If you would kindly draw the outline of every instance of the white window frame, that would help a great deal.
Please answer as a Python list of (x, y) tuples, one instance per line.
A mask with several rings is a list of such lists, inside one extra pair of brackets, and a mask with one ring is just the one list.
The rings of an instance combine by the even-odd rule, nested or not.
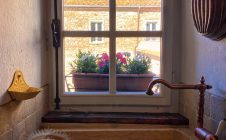
[[(171, 81), (172, 77), (172, 54), (171, 45), (168, 46), (164, 43), (166, 42), (164, 28), (165, 22), (164, 17), (166, 6), (165, 4), (166, 0), (162, 0), (161, 16), (162, 18), (162, 30), (160, 31), (116, 31), (116, 8), (115, 6), (116, 0), (110, 0), (112, 5), (110, 7), (110, 11), (111, 11), (109, 15), (115, 18), (109, 18), (111, 23), (109, 31), (97, 31), (93, 32), (89, 31), (67, 31), (63, 30), (63, 12), (59, 12), (59, 16), (61, 20), (62, 25), (61, 32), (61, 46), (59, 49), (59, 83), (60, 83), (59, 90), (61, 101), (60, 105), (83, 105), (94, 106), (125, 105), (140, 106), (145, 105), (152, 106), (167, 105), (167, 106), (171, 104), (171, 90), (163, 86), (161, 88), (161, 96), (150, 96), (143, 94), (144, 95), (138, 94), (130, 94), (132, 95), (124, 94), (116, 94), (116, 72), (114, 62), (115, 64), (116, 50), (116, 37), (161, 37), (161, 78), (166, 80)], [(94, 94), (90, 95), (78, 94), (68, 95), (64, 94), (65, 89), (64, 83), (65, 79), (64, 72), (64, 60), (63, 37), (89, 37), (91, 36), (96, 36), (109, 37), (109, 45), (110, 56), (110, 65), (112, 65), (109, 70), (109, 94)], [(54, 70), (52, 70), (53, 77), (51, 86), (52, 94), (55, 93), (54, 74)], [(58, 0), (58, 7), (59, 11), (63, 11), (63, 0)], [(52, 59), (54, 63), (54, 53), (52, 53)], [(53, 94), (53, 100), (56, 96)], [(114, 37), (108, 35), (114, 35)]]
[(154, 27), (152, 26), (155, 24), (156, 29), (154, 30), (151, 28), (148, 30), (147, 29), (146, 27), (146, 31), (155, 31), (157, 30), (157, 26), (158, 22), (156, 21), (146, 21), (146, 24), (145, 24), (147, 28), (147, 24), (151, 25), (153, 25), (149, 27)]
[[(157, 28), (158, 24), (159, 24), (157, 20), (146, 20), (145, 22), (144, 29), (145, 27), (145, 31), (155, 31), (157, 30)], [(151, 29), (151, 28), (148, 30), (147, 29), (147, 24), (151, 24), (155, 23), (156, 23), (156, 29), (154, 30)], [(151, 41), (149, 40), (156, 41), (157, 39), (154, 37), (147, 37), (146, 36), (145, 41)], [(152, 27), (154, 25), (150, 26)], [(159, 41), (160, 40), (158, 40), (158, 41)]]
[[(89, 20), (89, 29), (91, 32), (91, 24), (93, 23), (97, 23), (95, 24), (100, 23), (101, 23), (101, 31), (104, 31), (104, 20)], [(99, 44), (104, 43), (104, 38), (103, 37), (98, 37), (101, 38), (101, 40), (96, 39), (99, 38), (97, 37), (91, 37), (90, 42), (90, 44)], [(92, 42), (92, 38), (95, 38), (94, 42), (93, 40)], [(95, 26), (95, 28), (99, 28), (97, 27)], [(95, 31), (97, 31), (96, 29)]]

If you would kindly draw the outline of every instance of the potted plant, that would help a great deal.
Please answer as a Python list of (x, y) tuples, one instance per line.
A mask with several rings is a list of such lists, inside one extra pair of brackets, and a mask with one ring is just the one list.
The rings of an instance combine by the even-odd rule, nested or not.
[[(145, 91), (147, 88), (150, 81), (152, 81), (152, 80), (155, 75), (156, 74), (151, 73), (148, 71), (150, 67), (151, 61), (149, 58), (143, 55), (136, 55), (132, 60), (129, 56), (127, 59), (127, 63), (125, 66), (125, 73), (121, 74), (117, 74), (117, 89), (120, 91)], [(124, 84), (121, 84), (122, 83)]]
[[(89, 52), (87, 53), (79, 51), (80, 52), (76, 55), (76, 59), (71, 63), (73, 70), (72, 72), (73, 76), (73, 81), (76, 91), (104, 91), (108, 90), (109, 84), (109, 57), (107, 53), (104, 53), (100, 55), (95, 56)], [(124, 53), (118, 52), (116, 55), (116, 62), (117, 84), (117, 91), (143, 91), (147, 89), (148, 84), (152, 79), (155, 75), (153, 73), (149, 73), (148, 71), (150, 67), (151, 62), (149, 58), (145, 56), (138, 55), (131, 59), (129, 53)]]

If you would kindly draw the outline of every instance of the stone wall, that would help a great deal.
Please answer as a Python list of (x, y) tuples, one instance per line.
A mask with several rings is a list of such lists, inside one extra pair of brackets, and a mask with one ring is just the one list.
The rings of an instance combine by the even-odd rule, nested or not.
[(24, 140), (27, 136), (40, 127), (41, 123), (41, 117), (47, 113), (49, 107), (48, 106), (49, 101), (48, 100), (48, 86), (42, 87), (43, 89), (44, 90), (40, 93), (34, 98), (28, 100), (22, 101), (12, 101), (0, 107), (0, 113), (2, 114), (0, 118), (0, 139), (3, 140)]
[[(160, 0), (141, 0), (137, 1), (133, 0), (116, 0), (116, 4), (120, 6), (134, 5), (139, 6), (145, 6), (147, 5), (158, 6), (162, 3), (161, 2)], [(98, 6), (108, 5), (109, 1), (107, 0), (97, 0), (93, 1), (87, 0), (65, 0), (65, 2), (64, 0), (65, 4), (70, 5), (100, 5)]]
[[(83, 11), (69, 10), (66, 9), (64, 12), (64, 30), (75, 31), (90, 31), (90, 21), (103, 21), (103, 31), (109, 31), (109, 12), (103, 11), (89, 11), (89, 9), (84, 8)], [(65, 68), (66, 73), (70, 73), (70, 62), (74, 60), (77, 53), (80, 50), (84, 52), (90, 51), (95, 55), (105, 53), (103, 52), (109, 53), (109, 39), (105, 37), (101, 42), (95, 43), (91, 42), (91, 38), (87, 37), (80, 37), (75, 38), (67, 37), (64, 41)], [(146, 31), (146, 21), (154, 21), (158, 22), (158, 29), (161, 23), (160, 24), (161, 12), (146, 12), (128, 11), (124, 12), (120, 11), (122, 12), (117, 12), (116, 23), (116, 30), (121, 31)], [(138, 46), (141, 46), (142, 42), (145, 42), (145, 38), (138, 38), (132, 37), (134, 38), (118, 38), (116, 41), (116, 52), (129, 52), (134, 55)], [(150, 43), (149, 46), (157, 46), (154, 48), (160, 48), (160, 43), (158, 38), (156, 41)], [(146, 53), (149, 54), (153, 54), (156, 50), (149, 49)], [(157, 56), (160, 55), (159, 49), (157, 52)], [(157, 44), (154, 42), (158, 42)]]
[[(41, 117), (47, 112), (48, 108), (49, 91), (48, 88), (48, 62), (46, 40), (45, 36), (46, 30), (46, 10), (47, 2), (44, 0), (24, 0), (20, 1), (16, 0), (8, 0), (1, 3), (0, 8), (0, 18), (1, 22), (0, 31), (0, 67), (1, 71), (0, 76), (0, 115), (0, 140), (24, 140), (26, 135), (39, 128), (41, 121)], [(12, 101), (7, 91), (12, 81), (15, 70), (21, 70), (28, 85), (30, 85), (34, 87), (43, 88), (43, 91), (33, 99), (22, 101)]]
[[(219, 121), (223, 120), (226, 115), (226, 100), (223, 98), (215, 95), (207, 91), (205, 94), (204, 117), (204, 128), (205, 128), (215, 133), (219, 123)], [(180, 113), (188, 118), (190, 123), (190, 129), (193, 130), (197, 127), (198, 109), (199, 97), (198, 92), (190, 91), (181, 91), (180, 97), (179, 100), (179, 107), (180, 105), (179, 111)]]

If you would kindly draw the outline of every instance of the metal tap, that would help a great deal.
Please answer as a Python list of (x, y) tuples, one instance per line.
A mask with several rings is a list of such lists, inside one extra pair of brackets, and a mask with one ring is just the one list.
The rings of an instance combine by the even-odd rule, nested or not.
[(165, 80), (161, 79), (158, 79), (154, 80), (150, 83), (146, 92), (147, 95), (152, 95), (155, 93), (152, 90), (152, 89), (154, 86), (155, 85), (160, 83), (161, 84), (162, 84), (171, 89), (195, 89), (201, 91), (208, 89), (211, 89), (212, 87), (211, 85), (207, 85), (205, 84), (205, 80), (203, 76), (200, 81), (200, 84), (193, 85), (185, 84), (171, 84)]
[(200, 96), (199, 102), (198, 115), (198, 119), (197, 121), (198, 127), (203, 128), (203, 122), (204, 106), (204, 100), (205, 90), (207, 89), (211, 89), (212, 87), (211, 85), (207, 85), (205, 84), (205, 80), (203, 76), (202, 75), (200, 82), (200, 84), (193, 85), (183, 84), (171, 84), (168, 82), (162, 79), (158, 79), (154, 80), (150, 83), (146, 92), (147, 95), (152, 95), (155, 93), (152, 90), (152, 89), (156, 83), (157, 84), (160, 83), (171, 89), (192, 89), (199, 90)]

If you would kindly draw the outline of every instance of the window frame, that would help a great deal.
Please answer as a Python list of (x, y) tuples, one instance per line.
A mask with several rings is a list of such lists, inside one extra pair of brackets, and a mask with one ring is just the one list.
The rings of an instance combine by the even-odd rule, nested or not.
[[(90, 19), (89, 22), (89, 31), (92, 31), (91, 26), (92, 23), (99, 24), (97, 23), (101, 23), (101, 31), (104, 31), (104, 20), (100, 20)], [(104, 43), (104, 38), (103, 37), (91, 37), (90, 42), (90, 44), (99, 44)], [(94, 41), (92, 41), (92, 38), (94, 38)], [(100, 40), (98, 40), (98, 38), (102, 39)], [(97, 31), (99, 30), (95, 30), (93, 31)], [(96, 29), (96, 24), (95, 27)]]
[[(115, 94), (116, 88), (116, 73), (114, 73), (115, 69), (115, 65), (109, 69), (109, 76), (111, 80), (109, 82), (109, 94), (99, 94), (91, 95), (78, 94), (68, 95), (64, 94), (64, 83), (65, 79), (64, 72), (64, 60), (63, 37), (89, 37), (94, 36), (109, 37), (109, 48), (110, 48), (109, 52), (114, 52), (110, 54), (110, 60), (111, 58), (110, 65), (115, 64), (116, 51), (116, 47), (111, 47), (116, 45), (116, 38), (119, 37), (161, 37), (161, 78), (171, 81), (172, 67), (170, 65), (172, 64), (172, 60), (167, 58), (172, 56), (171, 52), (169, 47), (165, 49), (165, 35), (164, 28), (165, 22), (164, 17), (166, 9), (164, 10), (166, 6), (164, 0), (162, 0), (161, 15), (162, 20), (161, 27), (161, 31), (123, 31), (111, 32), (112, 30), (116, 31), (116, 26), (110, 25), (109, 31), (97, 31), (93, 32), (89, 31), (63, 31), (63, 0), (58, 1), (59, 16), (62, 24), (61, 33), (61, 46), (59, 49), (59, 78), (60, 82), (59, 91), (62, 105), (91, 105), (91, 106), (95, 105), (99, 105), (103, 106), (108, 105), (163, 105), (170, 105), (171, 95), (171, 91), (163, 86), (161, 86), (161, 96), (156, 96), (140, 95), (130, 94), (132, 95), (124, 94)], [(114, 18), (109, 17), (110, 23), (116, 24), (116, 8), (115, 6), (116, 0), (110, 0), (113, 5), (109, 7), (111, 12), (109, 12), (109, 16), (113, 16)], [(52, 88), (53, 93), (55, 93), (55, 86), (53, 83)], [(115, 37), (108, 36), (113, 33)], [(54, 52), (51, 57), (54, 58)], [(54, 82), (54, 76), (52, 80)], [(52, 96), (55, 98), (55, 95)], [(53, 72), (54, 75), (54, 69)]]
[[(157, 31), (158, 23), (158, 21), (156, 20), (147, 20), (146, 19), (145, 24), (144, 26), (146, 31), (152, 31)], [(154, 30), (151, 29), (151, 28), (148, 30), (147, 29), (147, 24), (152, 24), (155, 23), (156, 23), (155, 27), (157, 28)], [(153, 37), (147, 37), (146, 36), (145, 41), (151, 41), (149, 40), (154, 41), (159, 40), (157, 38)], [(150, 26), (152, 27), (154, 25)]]
[[(157, 23), (158, 25), (157, 21), (146, 21), (145, 26), (146, 24), (146, 31), (154, 31), (158, 30), (157, 29)], [(152, 27), (152, 28), (151, 28), (148, 30), (147, 27), (148, 24), (153, 26), (149, 26), (150, 27)], [(153, 30), (153, 27), (154, 24), (155, 24), (155, 29)]]

